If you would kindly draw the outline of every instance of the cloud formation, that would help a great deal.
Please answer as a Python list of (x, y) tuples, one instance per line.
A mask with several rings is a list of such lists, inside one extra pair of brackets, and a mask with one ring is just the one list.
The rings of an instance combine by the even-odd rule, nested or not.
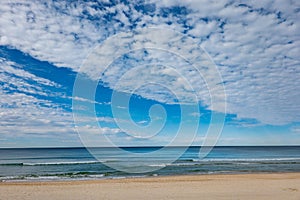
[[(299, 1), (284, 1), (268, 0), (255, 2), (233, 1), (168, 1), (140, 1), (132, 4), (101, 2), (91, 2), (77, 1), (72, 3), (61, 1), (50, 2), (34, 1), (1, 1), (0, 12), (0, 44), (16, 48), (40, 60), (47, 61), (59, 67), (68, 67), (75, 71), (79, 71), (81, 64), (97, 44), (103, 44), (107, 38), (124, 31), (131, 31), (141, 28), (155, 27), (171, 29), (190, 36), (204, 48), (216, 64), (223, 79), (227, 97), (227, 112), (236, 114), (239, 119), (248, 118), (253, 118), (264, 124), (282, 125), (300, 121), (300, 61), (299, 57), (300, 43), (300, 31), (299, 24), (300, 6)], [(168, 64), (180, 67), (180, 75), (187, 78), (196, 89), (201, 100), (205, 105), (210, 106), (210, 99), (200, 77), (195, 77), (175, 59)], [(168, 92), (164, 92), (157, 87), (139, 89), (138, 94), (146, 98), (152, 99), (163, 102), (169, 102), (173, 97)], [(122, 63), (131, 64), (140, 56), (131, 54), (131, 58), (116, 60), (114, 68), (107, 72), (106, 81), (109, 86), (113, 87), (120, 74), (115, 72), (122, 69)], [(20, 90), (28, 90), (25, 92), (43, 93), (43, 89), (15, 80), (16, 87)], [(165, 82), (168, 74), (162, 66), (156, 74), (156, 79)], [(184, 85), (180, 85), (181, 80), (168, 81), (173, 84), (178, 84), (178, 92), (184, 97), (186, 93)], [(141, 71), (137, 80), (148, 80), (155, 77)], [(28, 78), (47, 84), (56, 84), (36, 77), (22, 74)], [(210, 69), (206, 69), (204, 79), (209, 79), (215, 75), (210, 73)], [(163, 43), (167, 43), (172, 39), (164, 35), (159, 35)], [(132, 89), (132, 85), (126, 83), (121, 90)], [(117, 51), (118, 46), (112, 46), (110, 51)], [(18, 75), (19, 71), (10, 71), (9, 73)], [(4, 70), (12, 70), (7, 66), (2, 65)], [(183, 47), (188, 49), (189, 45)], [(133, 79), (129, 75), (128, 79)]]

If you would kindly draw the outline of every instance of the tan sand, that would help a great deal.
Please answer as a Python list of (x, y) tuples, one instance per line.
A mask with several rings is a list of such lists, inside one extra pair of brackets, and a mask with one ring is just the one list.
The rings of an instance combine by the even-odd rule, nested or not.
[(178, 200), (193, 199), (197, 200), (204, 199), (283, 199), (300, 199), (300, 173), (286, 173), (282, 174), (255, 174), (233, 175), (207, 175), (185, 176), (156, 177), (150, 178), (138, 178), (111, 180), (76, 181), (64, 182), (46, 182), (0, 183), (0, 200), (36, 199), (43, 200), (56, 200), (61, 199), (66, 200), (83, 199), (81, 200), (98, 199), (102, 200), (111, 199), (120, 199), (128, 200), (137, 199), (141, 200), (148, 199), (166, 199)]

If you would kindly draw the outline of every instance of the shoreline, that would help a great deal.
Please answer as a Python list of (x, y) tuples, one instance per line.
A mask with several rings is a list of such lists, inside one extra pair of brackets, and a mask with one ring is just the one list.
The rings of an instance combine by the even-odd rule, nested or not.
[(57, 183), (64, 182), (62, 183), (81, 182), (88, 182), (112, 180), (143, 179), (159, 178), (180, 177), (184, 177), (205, 176), (213, 176), (240, 175), (250, 175), (275, 174), (273, 175), (280, 174), (300, 174), (300, 172), (235, 172), (229, 173), (218, 173), (196, 174), (192, 174), (194, 173), (186, 174), (175, 174), (159, 175), (155, 174), (151, 175), (122, 176), (112, 176), (97, 178), (74, 178), (48, 179), (6, 179), (0, 180), (0, 186), (1, 184), (10, 183), (21, 183), (19, 184), (26, 183)]
[(266, 173), (244, 174), (221, 174), (199, 175), (164, 176), (135, 178), (109, 179), (87, 180), (65, 181), (49, 181), (27, 182), (0, 182), (0, 199), (43, 199), (47, 200), (54, 199), (102, 199), (106, 200), (113, 199), (124, 199), (125, 197), (129, 199), (203, 199), (230, 199), (263, 199), (299, 199), (300, 195), (300, 173), (295, 173)]
[(156, 178), (183, 177), (205, 176), (223, 176), (229, 175), (227, 176), (244, 175), (263, 175), (272, 174), (276, 175), (281, 174), (300, 174), (300, 172), (239, 172), (234, 172), (230, 173), (218, 173), (196, 174), (185, 174), (163, 175), (150, 175), (138, 176), (140, 175), (132, 176), (112, 177), (112, 176), (97, 178), (79, 178), (51, 179), (8, 179), (0, 180), (0, 184), (13, 183), (11, 184), (18, 183), (22, 184), (29, 183), (59, 183), (64, 182), (62, 183), (81, 182), (94, 182), (110, 180), (115, 180), (146, 179)]

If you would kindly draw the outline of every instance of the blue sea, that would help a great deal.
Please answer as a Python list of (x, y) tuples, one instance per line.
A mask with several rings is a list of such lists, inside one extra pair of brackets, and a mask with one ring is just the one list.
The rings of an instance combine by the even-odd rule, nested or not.
[[(140, 158), (137, 160), (133, 157), (128, 156), (125, 158), (119, 156), (117, 151), (113, 148), (93, 148), (93, 153), (101, 154), (103, 158), (108, 160), (100, 162), (91, 155), (87, 149), (83, 148), (36, 148), (0, 149), (0, 181), (31, 181), (72, 180), (111, 179), (136, 177), (199, 174), (229, 174), (252, 173), (294, 172), (300, 172), (300, 146), (260, 146), (258, 147), (214, 147), (212, 151), (203, 159), (199, 159), (198, 155), (200, 147), (189, 147), (181, 157), (176, 161), (172, 163), (168, 163), (168, 156), (182, 150), (183, 147), (169, 147), (162, 154), (158, 154), (157, 158), (152, 158), (151, 161)], [(140, 173), (129, 173), (113, 169), (106, 164), (110, 162), (128, 165), (129, 166), (134, 162), (136, 167), (145, 167), (146, 162), (148, 167), (156, 169), (158, 166), (162, 168), (156, 171)], [(159, 150), (161, 147), (131, 147), (123, 149), (129, 152), (142, 153)]]

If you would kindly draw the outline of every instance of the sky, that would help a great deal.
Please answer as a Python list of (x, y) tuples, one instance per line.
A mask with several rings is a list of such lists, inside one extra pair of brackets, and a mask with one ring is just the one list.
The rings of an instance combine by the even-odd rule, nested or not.
[(0, 1), (0, 147), (63, 147), (86, 146), (148, 146), (197, 145), (300, 145), (300, 2), (296, 0), (264, 0), (260, 1), (198, 0), (104, 1), (25, 1), (4, 0)]

